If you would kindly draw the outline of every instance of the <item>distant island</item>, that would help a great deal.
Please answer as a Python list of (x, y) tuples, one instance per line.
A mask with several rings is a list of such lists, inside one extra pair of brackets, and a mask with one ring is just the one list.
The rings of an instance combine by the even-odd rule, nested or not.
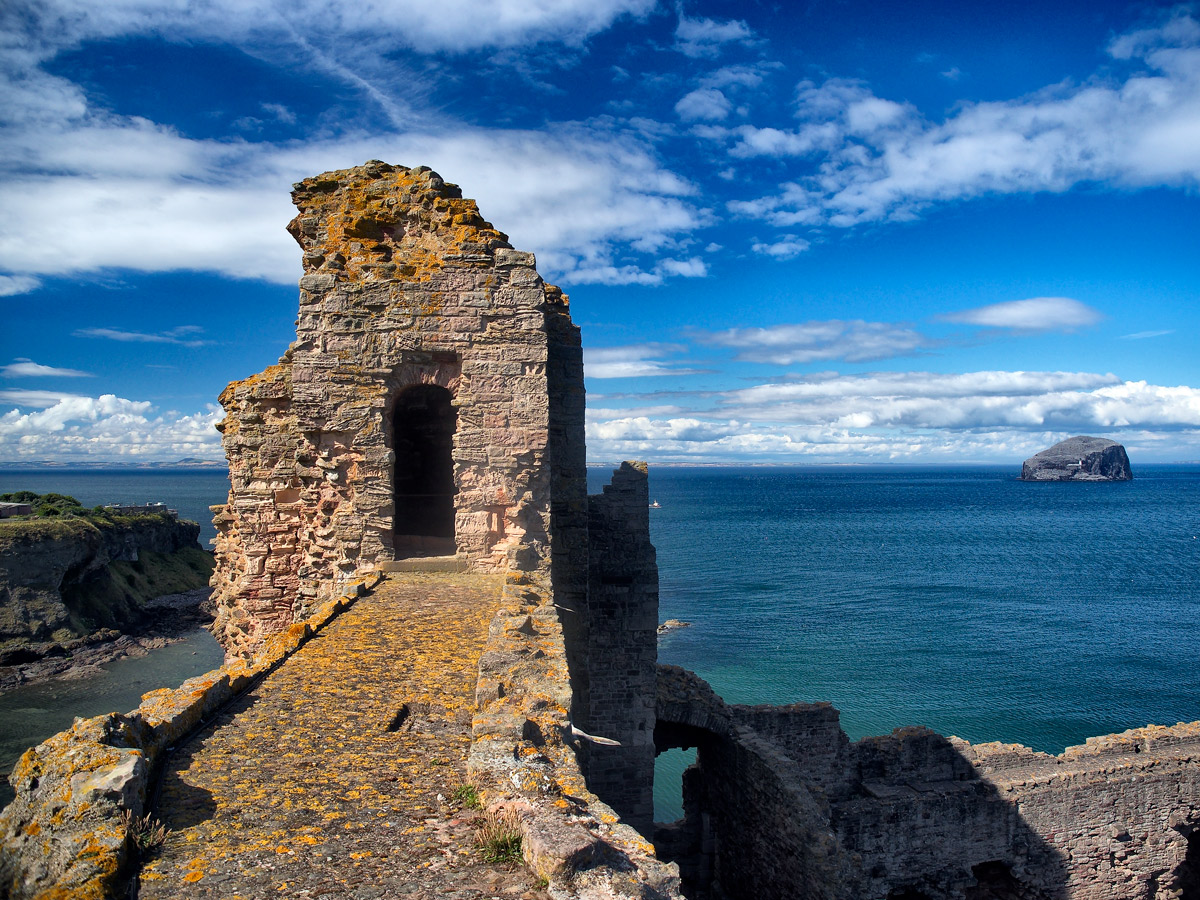
[(1023, 464), (1020, 481), (1127, 481), (1133, 478), (1125, 447), (1111, 440), (1088, 436), (1075, 436), (1060, 442), (1026, 460)]

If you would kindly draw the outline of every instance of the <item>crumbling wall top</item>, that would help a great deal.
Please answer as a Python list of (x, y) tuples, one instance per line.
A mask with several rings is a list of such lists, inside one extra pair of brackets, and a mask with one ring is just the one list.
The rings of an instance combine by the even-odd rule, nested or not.
[(511, 249), (507, 236), (483, 219), (474, 200), (463, 198), (459, 186), (446, 182), (428, 167), (407, 168), (372, 160), (361, 166), (311, 177), (295, 184), (291, 197), (299, 212), (287, 227), (304, 251), (303, 263), (306, 274), (326, 274), (357, 281), (384, 281), (396, 278), (423, 281), (448, 261), (461, 265), (490, 263), (497, 249)]

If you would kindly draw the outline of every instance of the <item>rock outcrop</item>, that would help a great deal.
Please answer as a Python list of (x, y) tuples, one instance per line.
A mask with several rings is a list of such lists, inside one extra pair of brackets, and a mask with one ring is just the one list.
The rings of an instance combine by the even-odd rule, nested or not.
[(1086, 436), (1076, 436), (1062, 441), (1026, 460), (1023, 465), (1020, 480), (1027, 481), (1127, 481), (1133, 479), (1126, 450), (1122, 445), (1108, 439)]
[(202, 587), (211, 569), (211, 558), (198, 546), (199, 525), (165, 516), (148, 515), (117, 522), (94, 522), (82, 518), (42, 519), (6, 522), (0, 532), (0, 654), (37, 642), (68, 641), (101, 629), (129, 627), (139, 619), (140, 601), (154, 596)]

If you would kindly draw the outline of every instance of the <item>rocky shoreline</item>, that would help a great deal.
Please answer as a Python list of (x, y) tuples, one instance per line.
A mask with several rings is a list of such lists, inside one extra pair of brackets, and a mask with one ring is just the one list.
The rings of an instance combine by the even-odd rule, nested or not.
[(209, 586), (184, 592), (166, 595), (145, 602), (141, 607), (142, 615), (135, 629), (124, 633), (113, 629), (102, 629), (89, 635), (63, 642), (30, 643), (0, 654), (0, 695), (19, 687), (61, 679), (81, 679), (96, 675), (105, 664), (124, 657), (137, 657), (183, 639), (188, 633), (211, 626), (214, 611)]

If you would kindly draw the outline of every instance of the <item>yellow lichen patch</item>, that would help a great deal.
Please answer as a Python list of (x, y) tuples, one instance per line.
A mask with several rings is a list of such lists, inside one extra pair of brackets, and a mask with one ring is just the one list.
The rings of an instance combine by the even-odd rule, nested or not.
[(500, 597), (502, 576), (396, 575), (351, 606), (173, 755), (164, 776), (157, 814), (171, 830), (159, 856), (145, 865), (140, 895), (147, 900), (190, 896), (180, 890), (190, 873), (219, 886), (221, 896), (258, 896), (286, 881), (291, 893), (323, 877), (340, 881), (347, 867), (380, 886), (411, 883), (416, 868), (433, 873), (482, 864), (473, 850), (472, 813), (452, 805), (455, 788), (468, 782), (466, 761), (479, 659)]

